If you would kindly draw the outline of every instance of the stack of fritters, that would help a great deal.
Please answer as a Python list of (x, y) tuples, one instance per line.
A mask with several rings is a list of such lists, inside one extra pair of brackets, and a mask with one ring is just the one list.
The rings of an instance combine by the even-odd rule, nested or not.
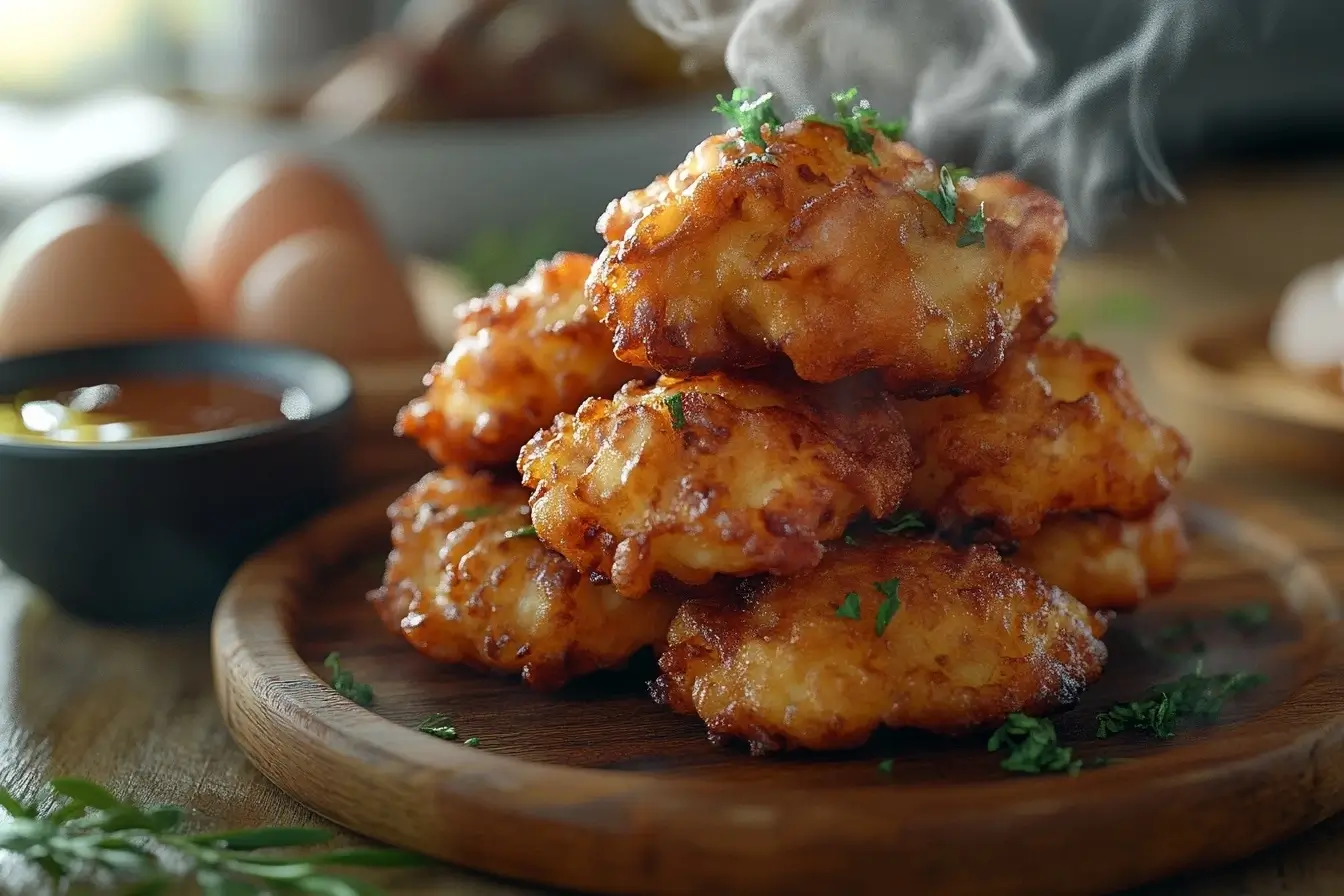
[(954, 733), (999, 722), (1011, 711), (1046, 712), (1072, 701), (1103, 669), (1104, 610), (1129, 608), (1173, 582), (1187, 550), (1180, 519), (1168, 499), (1188, 460), (1183, 439), (1146, 415), (1116, 358), (1093, 346), (1052, 337), (1054, 264), (1066, 238), (1063, 212), (1056, 199), (1007, 175), (976, 177), (928, 161), (865, 105), (841, 107), (835, 120), (777, 121), (766, 101), (739, 94), (723, 107), (741, 126), (703, 141), (676, 171), (612, 203), (597, 226), (608, 245), (596, 260), (569, 253), (539, 263), (527, 280), (465, 306), (458, 345), (426, 378), (427, 394), (403, 410), (397, 426), (447, 466), (415, 486), (391, 510), (394, 544), (383, 586), (372, 595), (387, 625), (433, 659), (523, 675), (532, 686), (555, 688), (573, 676), (620, 665), (645, 645), (660, 653), (654, 699), (704, 719), (713, 738), (744, 739), (756, 749), (857, 747), (882, 725)]

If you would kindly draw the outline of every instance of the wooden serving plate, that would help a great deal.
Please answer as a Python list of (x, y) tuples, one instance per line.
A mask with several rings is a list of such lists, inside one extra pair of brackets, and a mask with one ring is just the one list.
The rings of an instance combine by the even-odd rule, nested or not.
[(1153, 356), (1154, 375), (1165, 386), (1166, 410), (1195, 446), (1202, 465), (1266, 466), (1339, 481), (1344, 480), (1344, 396), (1282, 367), (1271, 356), (1266, 345), (1271, 315), (1263, 313), (1244, 316), (1220, 327), (1191, 330), (1158, 345)]
[[(983, 736), (954, 741), (886, 732), (858, 754), (757, 757), (707, 743), (702, 723), (653, 704), (645, 690), (651, 663), (582, 681), (557, 695), (536, 695), (519, 682), (431, 664), (381, 627), (363, 596), (377, 581), (389, 535), (384, 510), (398, 490), (374, 493), (319, 520), (249, 562), (230, 583), (214, 618), (213, 657), (218, 700), (233, 737), (259, 769), (282, 789), (330, 819), (371, 837), (485, 871), (565, 888), (614, 893), (767, 892), (1047, 894), (1109, 892), (1191, 868), (1228, 862), (1296, 833), (1344, 808), (1344, 654), (1338, 601), (1321, 563), (1344, 575), (1344, 535), (1280, 507), (1192, 487), (1183, 498), (1195, 548), (1183, 585), (1112, 627), (1108, 672), (1078, 707), (1056, 719), (1061, 736), (1090, 765), (1078, 776), (1013, 776), (1001, 771)], [(1207, 672), (1254, 670), (1269, 676), (1266, 685), (1229, 701), (1219, 722), (1185, 729), (1168, 742), (1131, 734), (1096, 741), (1094, 713), (1190, 670), (1199, 658)], [(367, 710), (337, 695), (324, 681), (323, 658), (331, 651), (377, 695)], [(1264, 630), (1245, 635), (1225, 619), (1226, 610), (1253, 601), (1269, 601), (1275, 614)], [(1201, 655), (1153, 645), (1161, 632), (1189, 618), (1207, 646)], [(436, 711), (452, 714), (461, 738), (479, 737), (478, 749), (419, 733), (414, 726)]]

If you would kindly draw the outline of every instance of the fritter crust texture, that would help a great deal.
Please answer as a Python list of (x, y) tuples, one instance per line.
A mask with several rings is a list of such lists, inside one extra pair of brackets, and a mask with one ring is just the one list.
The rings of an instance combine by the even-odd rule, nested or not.
[[(877, 536), (830, 549), (819, 566), (794, 577), (748, 580), (735, 598), (692, 598), (678, 612), (659, 663), (662, 673), (651, 688), (656, 700), (704, 719), (713, 739), (743, 739), (757, 752), (788, 748), (845, 749), (862, 745), (879, 726), (918, 728), (940, 733), (960, 733), (1001, 722), (1010, 712), (1044, 713), (1071, 702), (1100, 674), (1108, 653), (1100, 640), (1105, 624), (1074, 599), (1032, 572), (1009, 565), (990, 546), (978, 545), (961, 552), (939, 542)], [(877, 613), (884, 598), (876, 584), (899, 579), (899, 605), (882, 635), (877, 633)], [(850, 592), (860, 595), (859, 619), (837, 613)]]
[[(588, 295), (614, 333), (616, 355), (632, 364), (676, 375), (762, 366), (783, 354), (806, 381), (828, 382), (872, 368), (886, 368), (889, 385), (902, 394), (932, 394), (979, 381), (995, 370), (1020, 324), (1041, 331), (1053, 321), (1050, 283), (1067, 232), (1062, 206), (1048, 194), (1005, 174), (961, 179), (956, 184), (957, 221), (948, 225), (933, 202), (916, 192), (938, 190), (938, 167), (910, 145), (874, 135), (878, 164), (849, 149), (842, 130), (821, 122), (797, 121), (764, 131), (771, 161), (741, 147), (736, 130), (704, 140), (671, 175), (613, 202), (597, 226), (608, 241), (588, 280)], [(984, 206), (984, 246), (958, 247), (966, 221)]]
[(900, 403), (919, 460), (905, 506), (934, 516), (941, 529), (982, 522), (1007, 539), (1034, 535), (1048, 515), (1084, 511), (1106, 511), (1125, 519), (1143, 519), (1167, 499), (1188, 465), (1189, 447), (1178, 432), (1147, 415), (1118, 358), (1083, 342), (1046, 337), (1033, 346), (1015, 344), (1001, 368), (986, 382), (968, 394)]
[(611, 587), (593, 582), (527, 532), (529, 521), (526, 490), (515, 484), (497, 484), (486, 474), (450, 468), (425, 477), (389, 508), (393, 544), (382, 587), (369, 594), (386, 626), (431, 659), (495, 672), (518, 673), (533, 687), (549, 691), (576, 677), (601, 669), (622, 666), (640, 647), (662, 644), (679, 600), (669, 595), (650, 595), (640, 602), (623, 600)]
[(401, 410), (396, 426), (397, 433), (417, 440), (437, 462), (489, 466), (516, 463), (518, 450), (540, 428), (550, 423), (557, 413), (574, 411), (585, 398), (596, 394), (607, 395), (641, 373), (613, 357), (611, 336), (584, 297), (583, 286), (593, 262), (592, 256), (562, 252), (549, 261), (539, 262), (525, 279), (511, 287), (498, 286), (458, 309), (458, 340), (444, 361), (435, 365), (425, 379), (427, 392)]
[(628, 384), (612, 399), (590, 399), (573, 415), (561, 415), (522, 450), (519, 463), (525, 485), (536, 490), (531, 501), (533, 521), (541, 538), (581, 570), (607, 576), (623, 596), (637, 597), (647, 592), (656, 573), (664, 572), (689, 585), (707, 582), (713, 575), (792, 574), (818, 563), (824, 541), (840, 537), (848, 521), (865, 510), (880, 516), (895, 510), (908, 482), (912, 456), (896, 404), (872, 379), (849, 380), (824, 388), (788, 378), (781, 385), (714, 374), (682, 380), (664, 378), (654, 385)]
[(1047, 581), (1066, 590), (1092, 609), (1133, 610), (1140, 602), (1175, 585), (1190, 548), (1179, 511), (1175, 505), (1168, 502), (1146, 519), (1127, 521), (1106, 513), (1070, 515), (1047, 521), (1037, 534), (1020, 542), (1010, 561), (1037, 571)]

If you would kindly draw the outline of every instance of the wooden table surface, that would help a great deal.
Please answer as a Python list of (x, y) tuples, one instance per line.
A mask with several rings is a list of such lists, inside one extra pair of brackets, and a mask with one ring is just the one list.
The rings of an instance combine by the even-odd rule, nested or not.
[[(127, 799), (183, 805), (194, 812), (193, 823), (204, 826), (323, 824), (253, 770), (227, 734), (213, 698), (207, 632), (169, 634), (100, 630), (68, 619), (19, 579), (0, 573), (0, 783), (25, 799), (36, 795), (45, 781), (54, 776), (78, 776), (100, 781)], [(1232, 866), (1142, 888), (1143, 896), (1236, 894), (1310, 896), (1344, 893), (1344, 816), (1338, 816), (1295, 840)], [(382, 880), (393, 891), (456, 894), (519, 894), (539, 891), (447, 867)], [(1344, 493), (1315, 484), (1262, 475), (1245, 488), (1286, 501), (1332, 525), (1344, 526)], [(1129, 231), (1140, 256), (1177, 245), (1182, 257), (1198, 257), (1200, 224), (1186, 221), (1200, 203), (1193, 201), (1188, 209), (1162, 219), (1172, 223), (1155, 247), (1143, 218)], [(1262, 268), (1255, 289), (1274, 289), (1301, 263), (1326, 255), (1331, 247), (1318, 241), (1305, 249), (1295, 240), (1290, 266)], [(40, 878), (10, 858), (0, 859), (0, 892), (39, 892)], [(1282, 204), (1286, 216), (1298, 205), (1278, 187), (1261, 189), (1255, 201)], [(1229, 241), (1237, 237), (1226, 207), (1217, 206), (1218, 240)], [(1223, 244), (1219, 254), (1242, 266), (1248, 260)], [(1344, 211), (1344, 180), (1334, 179), (1334, 200)], [(1243, 289), (1251, 276), (1249, 269), (1232, 272)], [(1322, 204), (1320, 181), (1312, 184), (1314, 206)]]

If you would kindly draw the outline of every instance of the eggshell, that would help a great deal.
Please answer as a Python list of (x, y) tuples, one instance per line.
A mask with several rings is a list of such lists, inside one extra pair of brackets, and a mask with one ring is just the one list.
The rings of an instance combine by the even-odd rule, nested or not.
[(341, 176), (313, 161), (299, 157), (265, 154), (244, 159), (225, 172), (209, 189), (193, 214), (184, 238), (182, 260), (185, 276), (201, 307), (205, 324), (215, 331), (228, 332), (234, 317), (234, 300), (244, 275), (269, 249), (290, 236), (318, 229), (344, 231), (382, 248), (383, 243), (375, 223), (359, 195)]
[(236, 298), (235, 333), (245, 339), (292, 344), (322, 352), (346, 363), (421, 356), (435, 352), (419, 326), (410, 292), (401, 269), (379, 247), (354, 234), (329, 230), (313, 231), (288, 238), (268, 251), (244, 277)]
[(84, 345), (196, 335), (202, 330), (198, 311), (180, 275), (158, 247), (124, 213), (93, 197), (70, 197), (45, 206), (21, 224), (0, 249), (0, 358)]

